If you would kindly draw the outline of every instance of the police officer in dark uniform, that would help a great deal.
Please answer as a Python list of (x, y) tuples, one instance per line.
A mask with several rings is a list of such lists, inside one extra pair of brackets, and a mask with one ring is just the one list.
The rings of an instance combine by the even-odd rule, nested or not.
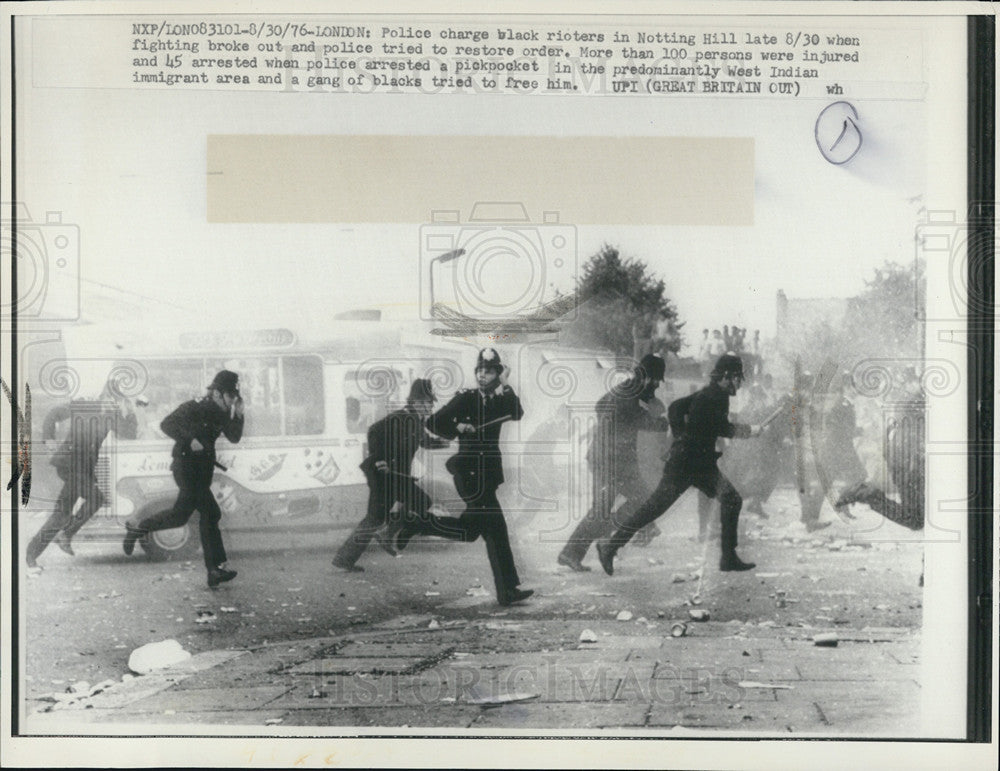
[(405, 522), (391, 536), (398, 549), (413, 535), (434, 535), (467, 542), (483, 537), (493, 575), (498, 602), (505, 606), (527, 599), (534, 591), (519, 589), (520, 584), (509, 540), (507, 525), (497, 495), (497, 490), (504, 480), (499, 439), (503, 423), (509, 420), (518, 421), (524, 416), (520, 401), (513, 389), (502, 381), (503, 366), (496, 350), (487, 347), (479, 352), (475, 371), (478, 389), (460, 391), (445, 405), (428, 419), (427, 426), (431, 432), (446, 439), (458, 439), (458, 453), (449, 459), (446, 466), (453, 477), (456, 489), (467, 507), (459, 518), (428, 515), (425, 519)]
[(755, 565), (741, 560), (736, 553), (739, 515), (743, 499), (718, 468), (717, 461), (721, 454), (715, 450), (718, 437), (746, 438), (760, 434), (760, 427), (729, 422), (729, 400), (742, 385), (743, 371), (741, 358), (732, 354), (724, 354), (717, 361), (711, 373), (708, 385), (690, 397), (683, 429), (679, 431), (671, 447), (659, 485), (647, 501), (607, 540), (598, 541), (597, 547), (598, 557), (606, 573), (613, 574), (613, 560), (617, 551), (629, 541), (637, 531), (663, 514), (690, 486), (694, 486), (710, 497), (719, 499), (721, 507), (722, 533), (722, 555), (719, 566), (721, 571), (742, 571), (752, 569)]
[(199, 511), (201, 545), (207, 572), (207, 583), (211, 587), (233, 579), (238, 573), (225, 567), (226, 555), (219, 526), (221, 511), (210, 488), (216, 463), (215, 443), (221, 433), (233, 444), (241, 440), (244, 424), (244, 404), (238, 388), (238, 374), (224, 369), (216, 374), (204, 398), (183, 403), (161, 422), (161, 431), (174, 440), (172, 471), (180, 493), (172, 508), (162, 511), (135, 524), (128, 523), (123, 548), (126, 555), (132, 555), (136, 541), (151, 532), (185, 525), (195, 509)]
[[(54, 441), (56, 424), (69, 420), (68, 436), (50, 460), (64, 483), (51, 515), (28, 544), (26, 558), (29, 568), (38, 568), (37, 559), (53, 539), (64, 552), (73, 555), (71, 543), (73, 536), (106, 501), (98, 485), (95, 473), (101, 447), (109, 432), (113, 431), (122, 439), (136, 439), (138, 422), (132, 405), (126, 397), (116, 393), (114, 386), (108, 383), (98, 400), (78, 400), (53, 408), (46, 416), (43, 426), (43, 440)], [(73, 510), (78, 499), (82, 499), (81, 506), (74, 517)]]
[[(399, 507), (401, 516), (426, 517), (432, 500), (417, 484), (411, 473), (412, 460), (419, 448), (435, 448), (447, 446), (448, 442), (431, 436), (426, 431), (425, 422), (432, 410), (434, 398), (431, 380), (415, 379), (411, 386), (405, 408), (391, 412), (368, 429), (368, 454), (360, 466), (365, 475), (370, 491), (366, 516), (340, 548), (333, 559), (333, 566), (353, 573), (364, 569), (355, 564), (368, 545), (386, 523), (390, 511), (395, 507)], [(397, 552), (385, 539), (380, 544), (393, 555)]]
[[(660, 356), (649, 354), (642, 358), (629, 379), (613, 387), (596, 404), (597, 423), (588, 448), (587, 461), (592, 473), (592, 505), (586, 516), (578, 525), (557, 558), (558, 563), (579, 572), (591, 570), (581, 562), (593, 540), (610, 535), (616, 527), (626, 521), (634, 510), (649, 497), (650, 492), (640, 473), (637, 451), (638, 434), (640, 430), (662, 432), (669, 430), (667, 419), (651, 415), (648, 406), (665, 374), (665, 362)], [(620, 494), (627, 501), (612, 515), (612, 505)]]

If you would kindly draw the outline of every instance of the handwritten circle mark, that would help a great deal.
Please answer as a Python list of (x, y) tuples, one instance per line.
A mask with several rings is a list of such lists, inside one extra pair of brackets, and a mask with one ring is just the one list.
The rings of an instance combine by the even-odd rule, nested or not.
[(826, 107), (818, 116), (815, 127), (815, 138), (820, 152), (827, 161), (835, 165), (843, 165), (856, 156), (863, 143), (863, 136), (859, 126), (859, 116), (854, 106), (845, 101), (838, 101)]

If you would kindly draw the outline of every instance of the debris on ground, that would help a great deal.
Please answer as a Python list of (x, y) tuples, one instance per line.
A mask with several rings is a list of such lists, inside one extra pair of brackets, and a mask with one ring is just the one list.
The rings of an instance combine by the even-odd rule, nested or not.
[(836, 633), (823, 633), (815, 635), (812, 639), (815, 645), (821, 647), (837, 647), (838, 643), (838, 637)]
[(626, 610), (621, 610), (616, 616), (616, 621), (630, 621), (634, 615), (630, 611)]
[(593, 643), (597, 642), (597, 636), (595, 632), (589, 629), (584, 629), (581, 633), (579, 637), (579, 642), (584, 643)]
[(745, 689), (793, 689), (793, 686), (784, 684), (779, 684), (763, 683), (755, 681), (740, 681), (737, 685), (737, 687)]
[(691, 608), (688, 612), (690, 618), (695, 621), (701, 622), (708, 621), (711, 616), (707, 610), (696, 608)]
[(169, 639), (154, 643), (150, 643), (133, 650), (128, 659), (128, 669), (138, 674), (146, 674), (157, 669), (169, 667), (191, 658), (191, 653), (185, 650), (176, 640)]
[(525, 692), (501, 693), (482, 696), (473, 688), (470, 696), (466, 701), (466, 703), (484, 706), (500, 705), (510, 703), (532, 700), (540, 697), (540, 693)]

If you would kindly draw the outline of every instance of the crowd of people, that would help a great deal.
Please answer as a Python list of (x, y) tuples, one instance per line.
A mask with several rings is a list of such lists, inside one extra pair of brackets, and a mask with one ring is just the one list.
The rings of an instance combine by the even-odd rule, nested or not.
[[(764, 504), (781, 481), (792, 482), (798, 491), (803, 525), (810, 531), (829, 525), (819, 520), (824, 499), (848, 517), (850, 505), (863, 502), (893, 521), (915, 529), (923, 526), (922, 411), (908, 410), (906, 419), (892, 420), (884, 442), (887, 462), (901, 501), (888, 496), (885, 484), (871, 479), (855, 445), (862, 431), (842, 374), (821, 384), (807, 372), (797, 372), (791, 393), (779, 393), (753, 353), (736, 354), (746, 343), (746, 329), (728, 328), (705, 336), (705, 356), (714, 357), (703, 387), (673, 401), (666, 410), (655, 396), (669, 369), (663, 357), (650, 351), (639, 357), (630, 375), (598, 399), (586, 456), (592, 482), (590, 507), (555, 559), (577, 573), (591, 570), (583, 561), (592, 543), (603, 571), (613, 575), (616, 552), (635, 538), (648, 543), (658, 532), (655, 522), (692, 486), (699, 491), (699, 539), (708, 538), (713, 500), (719, 505), (720, 571), (743, 572), (756, 567), (736, 554), (741, 510), (766, 518)], [(523, 602), (534, 592), (521, 586), (504, 512), (497, 494), (505, 479), (500, 439), (505, 425), (525, 416), (520, 398), (506, 380), (509, 371), (494, 348), (480, 350), (475, 367), (475, 388), (459, 391), (439, 409), (430, 379), (414, 379), (404, 406), (367, 427), (367, 454), (361, 465), (370, 492), (366, 514), (338, 549), (332, 564), (343, 571), (361, 571), (360, 558), (372, 542), (396, 556), (416, 537), (437, 537), (463, 542), (484, 541), (500, 605)], [(237, 373), (223, 369), (214, 377), (203, 398), (185, 402), (164, 418), (159, 429), (174, 441), (171, 469), (179, 493), (172, 507), (127, 523), (122, 550), (130, 556), (137, 542), (153, 532), (185, 524), (196, 510), (209, 587), (235, 579), (237, 572), (229, 568), (219, 526), (221, 511), (210, 488), (217, 462), (214, 444), (221, 435), (236, 444), (243, 434), (245, 412)], [(31, 569), (51, 541), (72, 555), (72, 537), (104, 502), (95, 474), (99, 449), (110, 430), (125, 438), (134, 436), (136, 418), (133, 404), (110, 385), (96, 402), (79, 402), (51, 411), (44, 431), (51, 440), (56, 422), (70, 420), (70, 430), (53, 462), (64, 485), (51, 515), (28, 545), (27, 562)], [(439, 514), (411, 468), (418, 449), (444, 449), (454, 443), (458, 446), (445, 465), (466, 508), (458, 517)], [(659, 483), (650, 490), (639, 471), (638, 435), (646, 430), (672, 436)], [(734, 440), (719, 451), (719, 440)], [(749, 346), (759, 348), (757, 332)], [(746, 361), (756, 361), (752, 376)]]
[(735, 326), (724, 325), (722, 330), (714, 329), (710, 333), (708, 328), (702, 330), (702, 338), (699, 344), (697, 358), (702, 367), (703, 374), (707, 374), (718, 357), (728, 352), (740, 356), (744, 363), (744, 368), (749, 378), (755, 378), (763, 374), (764, 367), (763, 354), (763, 345), (760, 335), (760, 330), (755, 330), (751, 339), (747, 339), (748, 329)]

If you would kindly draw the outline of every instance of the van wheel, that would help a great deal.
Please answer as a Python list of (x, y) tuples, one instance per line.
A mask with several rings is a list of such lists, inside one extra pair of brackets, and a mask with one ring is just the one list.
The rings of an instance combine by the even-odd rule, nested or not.
[(190, 522), (183, 526), (149, 533), (139, 541), (142, 548), (151, 560), (157, 561), (180, 560), (189, 560), (198, 555), (198, 539)]

